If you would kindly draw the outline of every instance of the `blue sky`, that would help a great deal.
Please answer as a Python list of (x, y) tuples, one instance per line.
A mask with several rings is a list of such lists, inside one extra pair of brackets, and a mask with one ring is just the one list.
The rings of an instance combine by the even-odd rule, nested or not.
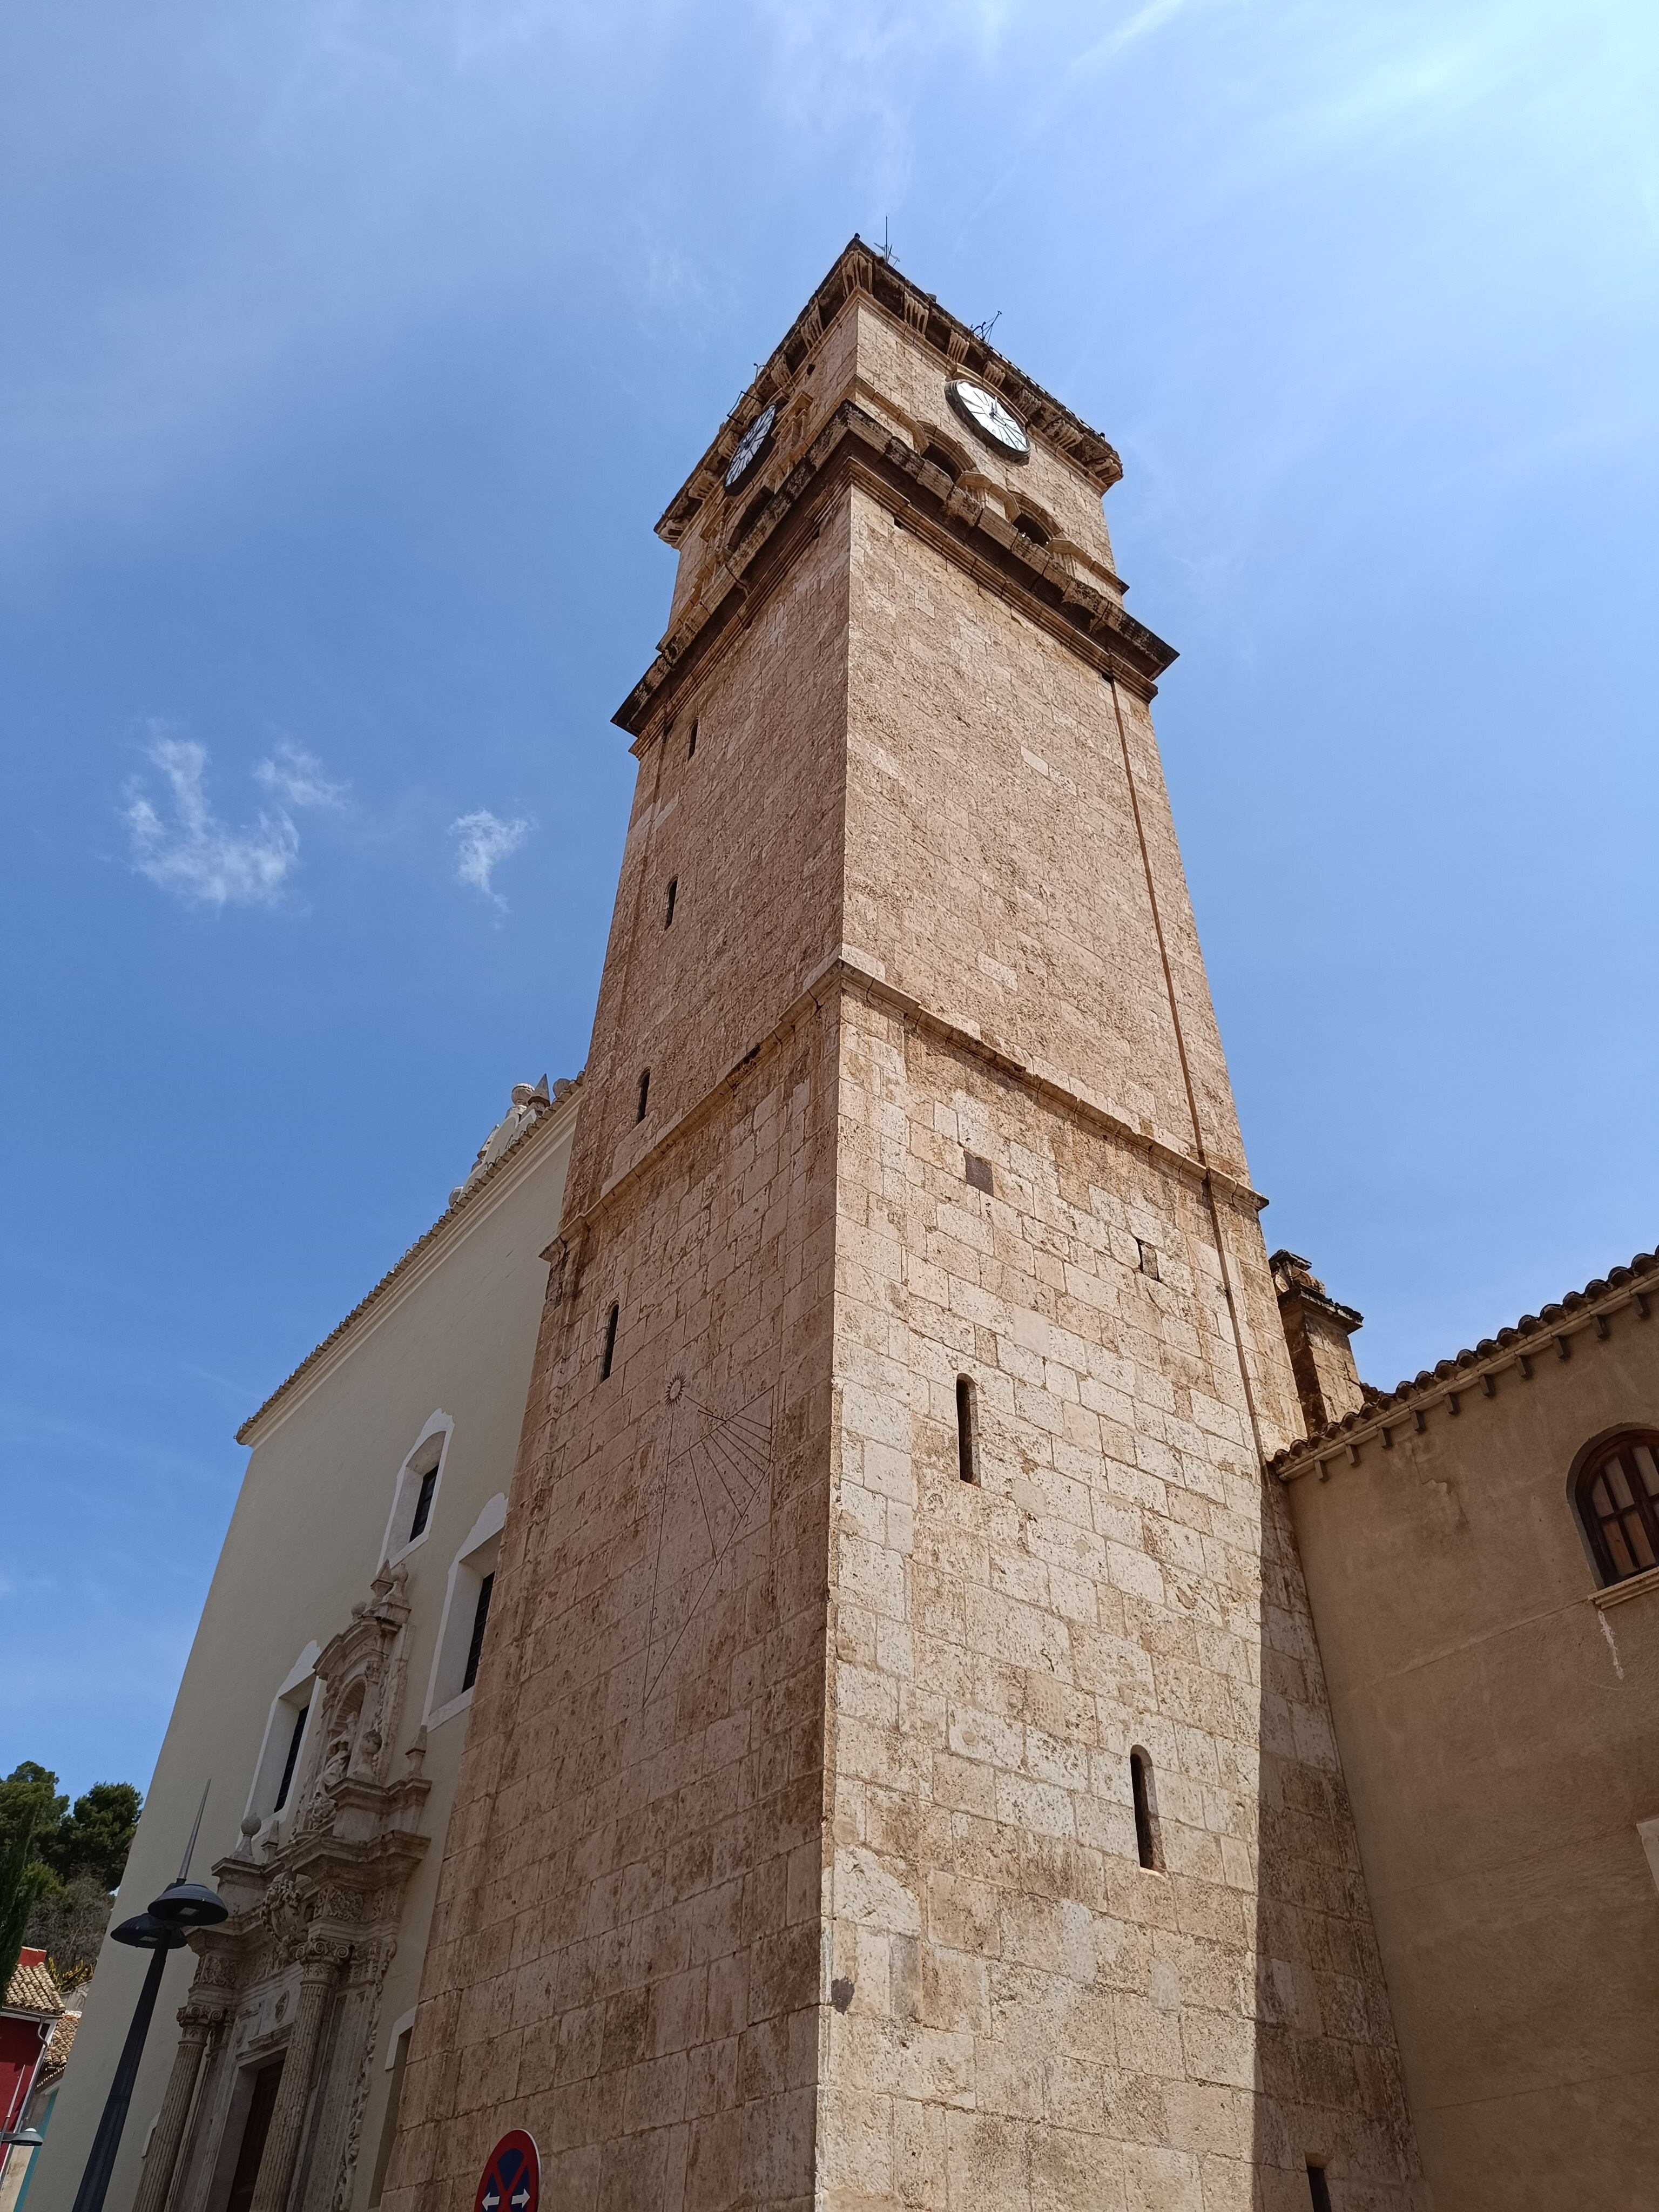
[(1133, 610), (1182, 650), (1158, 706), (1167, 767), (1267, 1227), (1367, 1313), (1361, 1370), (1388, 1384), (1659, 1240), (1653, 944), (1659, 21), (1648, 0), (881, 4), (881, 0), (244, 0), (73, 1), (11, 12), (0, 35), (0, 666), (7, 779), (4, 1107), (12, 1176), (3, 1293), (0, 1766), (38, 1756), (70, 1784), (148, 1775), (244, 1461), (233, 1429), (440, 1210), (514, 1080), (582, 1062), (632, 775), (610, 713), (645, 665), (665, 616), (672, 561), (649, 525), (848, 234), (890, 233), (900, 264), (1115, 441), (1127, 472), (1109, 507)]

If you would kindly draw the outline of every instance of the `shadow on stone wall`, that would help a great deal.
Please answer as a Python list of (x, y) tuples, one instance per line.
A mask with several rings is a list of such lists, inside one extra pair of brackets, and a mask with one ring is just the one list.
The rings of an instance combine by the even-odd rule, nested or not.
[(1275, 1477), (1262, 1477), (1259, 1806), (1257, 1835), (1255, 2201), (1261, 2212), (1317, 2212), (1322, 2201), (1309, 2167), (1322, 2166), (1333, 2212), (1426, 2212), (1428, 2202), (1407, 2109), (1392, 2017), (1287, 1501)]

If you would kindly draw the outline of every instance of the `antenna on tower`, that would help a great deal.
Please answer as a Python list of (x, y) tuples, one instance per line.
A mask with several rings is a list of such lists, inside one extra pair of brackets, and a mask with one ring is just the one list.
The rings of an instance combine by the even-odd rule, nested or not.
[(974, 335), (982, 343), (988, 344), (991, 334), (1000, 315), (1000, 309), (989, 318), (982, 322), (970, 326)]
[(896, 258), (892, 248), (889, 234), (888, 218), (884, 216), (884, 235), (882, 243), (878, 251), (882, 258), (891, 266), (897, 267)]

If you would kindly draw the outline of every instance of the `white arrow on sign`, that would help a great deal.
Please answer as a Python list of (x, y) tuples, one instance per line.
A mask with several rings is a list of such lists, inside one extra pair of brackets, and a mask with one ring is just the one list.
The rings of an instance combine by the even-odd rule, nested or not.
[(498, 2212), (501, 2200), (498, 2192), (492, 2189), (485, 2192), (482, 2201), (482, 2212)]
[(530, 2193), (527, 2186), (521, 2186), (520, 2190), (514, 2194), (510, 2199), (510, 2203), (515, 2208), (519, 2208), (519, 2212), (523, 2212), (523, 2208), (527, 2207), (530, 2202)]

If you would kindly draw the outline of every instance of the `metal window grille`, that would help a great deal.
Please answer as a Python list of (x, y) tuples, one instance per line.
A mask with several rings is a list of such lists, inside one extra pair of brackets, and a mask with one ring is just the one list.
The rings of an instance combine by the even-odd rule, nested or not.
[(1659, 1565), (1659, 1433), (1620, 1436), (1602, 1449), (1579, 1476), (1577, 1489), (1579, 1509), (1603, 1582), (1610, 1584)]

